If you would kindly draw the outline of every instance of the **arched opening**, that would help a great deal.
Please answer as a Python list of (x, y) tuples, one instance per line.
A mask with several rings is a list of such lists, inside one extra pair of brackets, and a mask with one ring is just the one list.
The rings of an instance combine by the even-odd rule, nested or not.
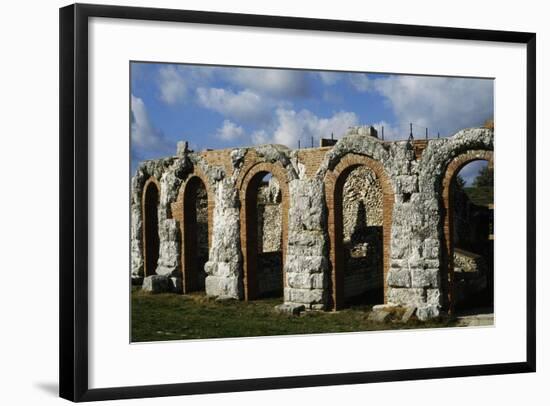
[(353, 165), (346, 168), (336, 180), (334, 195), (334, 217), (335, 229), (334, 238), (336, 254), (336, 262), (333, 268), (335, 285), (331, 287), (336, 295), (339, 307), (355, 304), (378, 304), (384, 302), (383, 234), (383, 193), (380, 180), (372, 169), (363, 165)]
[(184, 284), (184, 293), (188, 293), (194, 291), (204, 291), (206, 274), (204, 270), (204, 265), (208, 261), (209, 249), (209, 222), (208, 195), (206, 187), (203, 181), (197, 176), (193, 176), (186, 183), (183, 196), (183, 262)]
[(331, 268), (331, 274), (329, 280), (329, 307), (337, 311), (352, 303), (379, 304), (385, 303), (387, 299), (387, 278), (390, 262), (392, 217), (394, 201), (394, 192), (389, 178), (381, 162), (364, 155), (349, 153), (342, 157), (333, 169), (327, 172), (324, 179), (328, 212), (328, 230), (330, 246), (329, 256)]
[(491, 151), (471, 151), (457, 157), (448, 166), (443, 184), (443, 202), (445, 210), (444, 223), (444, 262), (446, 270), (446, 276), (443, 281), (447, 294), (449, 312), (460, 311), (467, 311), (480, 308), (492, 310), (493, 302), (494, 270), (493, 257), (493, 203), (493, 160)]
[(145, 268), (144, 270), (145, 276), (155, 275), (156, 269), (159, 256), (159, 248), (160, 244), (158, 230), (158, 218), (159, 188), (157, 182), (153, 179), (151, 179), (145, 183), (142, 203), (143, 211), (143, 241), (144, 263)]
[(244, 278), (245, 298), (249, 300), (268, 297), (282, 297), (284, 285), (283, 262), (283, 227), (283, 194), (279, 180), (268, 171), (258, 171), (250, 179), (246, 185), (244, 208), (245, 232), (244, 269), (245, 273)]

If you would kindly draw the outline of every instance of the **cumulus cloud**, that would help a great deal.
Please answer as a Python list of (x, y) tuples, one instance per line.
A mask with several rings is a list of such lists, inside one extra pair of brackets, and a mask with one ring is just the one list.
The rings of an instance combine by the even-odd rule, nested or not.
[(222, 127), (217, 130), (216, 135), (219, 138), (223, 140), (233, 140), (242, 137), (245, 133), (244, 129), (240, 126), (234, 123), (229, 120), (224, 120)]
[(334, 72), (327, 72), (321, 71), (323, 72), (317, 72), (322, 82), (326, 85), (333, 85), (338, 82), (341, 78), (342, 77), (342, 73)]
[(396, 117), (398, 123), (403, 124), (411, 122), (419, 126), (428, 127), (433, 134), (440, 130), (441, 135), (451, 135), (462, 128), (478, 126), (482, 125), (485, 120), (493, 117), (493, 81), (486, 79), (476, 79), (408, 76), (402, 75), (376, 79), (373, 84), (375, 90), (386, 97)]
[(167, 104), (172, 105), (186, 101), (194, 94), (194, 90), (198, 87), (205, 86), (213, 80), (220, 72), (222, 68), (206, 66), (182, 65), (171, 64), (169, 65), (162, 65), (157, 72), (157, 81), (160, 100)]
[(261, 130), (254, 131), (251, 136), (251, 139), (254, 144), (266, 144), (270, 142), (270, 136), (266, 130), (261, 129)]
[(132, 153), (136, 158), (141, 159), (168, 154), (172, 152), (172, 145), (165, 138), (162, 132), (153, 126), (150, 120), (145, 104), (141, 98), (131, 95), (131, 141)]
[(293, 70), (271, 69), (236, 68), (229, 71), (228, 79), (233, 83), (256, 92), (273, 96), (291, 97), (302, 96), (307, 96), (310, 92), (310, 83), (308, 79), (307, 72)]
[(295, 147), (300, 139), (303, 145), (309, 145), (312, 136), (316, 140), (322, 137), (330, 137), (332, 133), (336, 137), (342, 136), (350, 126), (358, 125), (358, 118), (355, 113), (342, 111), (338, 112), (327, 118), (319, 117), (310, 111), (305, 109), (298, 111), (282, 108), (276, 109), (276, 118), (274, 128), (271, 134), (265, 131), (258, 131), (253, 134), (253, 141), (257, 143), (264, 143), (271, 142), (285, 145), (291, 147)]
[(158, 73), (159, 77), (159, 83), (160, 99), (164, 102), (171, 105), (183, 101), (187, 95), (188, 91), (188, 85), (180, 69), (173, 65), (167, 65), (160, 68)]
[(371, 90), (371, 80), (366, 73), (349, 73), (348, 76), (349, 83), (351, 84), (354, 89), (360, 92), (365, 92)]
[(196, 90), (198, 102), (204, 107), (217, 112), (227, 117), (244, 121), (261, 121), (269, 117), (268, 104), (260, 95), (248, 89), (236, 93), (228, 89), (218, 88), (201, 88)]

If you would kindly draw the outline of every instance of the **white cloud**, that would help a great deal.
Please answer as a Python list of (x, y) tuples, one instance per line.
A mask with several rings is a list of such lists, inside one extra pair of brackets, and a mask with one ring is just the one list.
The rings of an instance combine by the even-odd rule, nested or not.
[(217, 130), (216, 135), (219, 138), (223, 140), (233, 140), (242, 137), (245, 133), (242, 127), (228, 120), (224, 120), (222, 127)]
[(144, 103), (141, 98), (131, 95), (131, 134), (132, 152), (137, 158), (141, 159), (154, 156), (167, 154), (172, 152), (172, 146), (164, 137), (163, 133), (152, 125)]
[(237, 68), (229, 71), (228, 80), (245, 88), (250, 89), (256, 92), (273, 96), (304, 96), (310, 94), (310, 84), (307, 76), (307, 72), (293, 70), (273, 69), (265, 69)]
[(342, 111), (336, 113), (332, 116), (327, 118), (322, 118), (305, 109), (298, 112), (290, 109), (278, 108), (276, 112), (276, 121), (274, 130), (271, 135), (264, 131), (260, 131), (253, 134), (253, 140), (257, 143), (262, 143), (271, 142), (285, 145), (294, 149), (300, 139), (302, 146), (309, 145), (313, 136), (315, 145), (321, 137), (330, 137), (332, 133), (336, 137), (342, 136), (350, 126), (358, 125), (358, 118), (355, 113)]
[(183, 101), (187, 95), (188, 91), (188, 86), (180, 69), (173, 65), (168, 65), (160, 67), (159, 71), (159, 81), (160, 99), (164, 102), (171, 105)]
[(266, 130), (258, 130), (254, 132), (253, 132), (251, 136), (252, 142), (255, 144), (266, 144), (270, 142), (270, 137)]
[(322, 82), (326, 85), (333, 85), (338, 82), (341, 78), (342, 77), (342, 73), (334, 72), (317, 72)]
[(371, 89), (371, 80), (366, 73), (351, 73), (348, 75), (348, 79), (353, 88), (358, 91), (361, 92), (365, 92)]
[(381, 78), (374, 81), (375, 90), (386, 97), (395, 114), (397, 123), (402, 126), (410, 122), (419, 126), (428, 127), (432, 135), (440, 131), (442, 136), (454, 134), (458, 130), (468, 127), (481, 126), (486, 119), (493, 117), (493, 80), (434, 77), (400, 76), (391, 76), (387, 78)]
[(198, 88), (197, 91), (198, 102), (204, 107), (215, 111), (225, 116), (244, 121), (259, 121), (264, 120), (269, 117), (268, 103), (257, 94), (249, 90), (244, 90), (238, 93), (235, 93), (229, 89), (215, 88)]

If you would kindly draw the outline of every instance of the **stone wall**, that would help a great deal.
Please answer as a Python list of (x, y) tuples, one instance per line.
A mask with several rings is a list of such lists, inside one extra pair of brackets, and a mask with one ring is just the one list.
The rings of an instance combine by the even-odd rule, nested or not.
[[(208, 259), (204, 267), (206, 274), (206, 294), (213, 296), (244, 297), (253, 275), (247, 274), (247, 257), (251, 252), (246, 227), (249, 214), (245, 208), (247, 187), (258, 173), (271, 173), (279, 182), (281, 204), (263, 204), (263, 228), (262, 252), (277, 252), (276, 241), (281, 241), (281, 259), (284, 270), (284, 302), (290, 305), (303, 306), (307, 309), (323, 309), (333, 307), (341, 294), (338, 279), (345, 269), (366, 269), (382, 262), (383, 296), (380, 301), (416, 308), (418, 317), (423, 319), (437, 316), (447, 305), (444, 281), (447, 277), (445, 265), (446, 240), (444, 183), (454, 158), (473, 151), (493, 151), (493, 131), (488, 129), (466, 129), (449, 138), (389, 142), (380, 140), (365, 127), (354, 127), (333, 146), (292, 151), (283, 146), (271, 145), (195, 153), (183, 146), (179, 147), (177, 156), (142, 163), (132, 181), (131, 214), (132, 221), (131, 244), (131, 277), (136, 280), (143, 278), (142, 203), (143, 184), (152, 176), (160, 183), (160, 200), (158, 211), (160, 250), (156, 273), (172, 280), (182, 277), (181, 259), (181, 232), (171, 210), (176, 201), (179, 188), (187, 177), (200, 172), (209, 190), (208, 210), (211, 215), (211, 234)], [(349, 261), (341, 261), (334, 241), (339, 221), (334, 215), (340, 196), (335, 196), (340, 175), (353, 166), (359, 168), (343, 192), (343, 239), (352, 243), (348, 247)], [(352, 239), (358, 221), (369, 238), (365, 245)], [(362, 291), (362, 282), (350, 277), (342, 292)], [(270, 220), (281, 216), (281, 226)], [(275, 264), (273, 257), (264, 264)]]

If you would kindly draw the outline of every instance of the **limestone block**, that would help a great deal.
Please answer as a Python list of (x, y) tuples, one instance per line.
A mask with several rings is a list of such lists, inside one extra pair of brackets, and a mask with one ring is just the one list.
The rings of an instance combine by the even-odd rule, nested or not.
[(416, 311), (416, 307), (412, 307), (412, 306), (406, 308), (405, 312), (402, 317), (401, 320), (402, 323), (408, 323)]
[(287, 255), (285, 266), (285, 272), (290, 273), (309, 274), (322, 273), (328, 271), (328, 260), (323, 256), (309, 256)]
[(368, 316), (368, 320), (373, 322), (382, 323), (388, 321), (391, 315), (391, 312), (386, 310), (374, 310), (370, 312)]
[(418, 319), (422, 321), (425, 321), (434, 318), (439, 317), (440, 313), (440, 311), (439, 306), (433, 305), (424, 305), (426, 306), (421, 306), (417, 308), (416, 314)]
[(411, 274), (407, 268), (400, 269), (396, 269), (392, 268), (388, 273), (387, 282), (389, 286), (396, 287), (411, 287)]
[(285, 287), (284, 291), (284, 295), (285, 303), (294, 303), (303, 304), (309, 307), (313, 304), (324, 304), (326, 301), (326, 291), (321, 289), (300, 289)]
[(162, 275), (151, 275), (144, 278), (142, 288), (143, 291), (149, 292), (154, 294), (172, 292), (172, 283), (169, 277)]
[(426, 304), (425, 298), (425, 294), (424, 289), (420, 288), (402, 288), (388, 287), (387, 301), (390, 302), (406, 306), (420, 306)]
[(287, 283), (290, 288), (309, 289), (325, 289), (327, 286), (325, 275), (322, 273), (318, 273), (310, 274), (302, 272), (287, 272)]
[(231, 297), (237, 299), (242, 298), (242, 292), (241, 285), (238, 277), (226, 277), (212, 276), (208, 275), (205, 280), (205, 290), (207, 296), (212, 296), (216, 297), (223, 296)]
[(301, 312), (305, 310), (305, 306), (302, 304), (297, 304), (285, 303), (275, 307), (275, 311), (279, 313), (294, 315), (299, 315)]
[(421, 288), (428, 287), (435, 288), (439, 287), (439, 269), (434, 269), (412, 268), (411, 271), (411, 286), (414, 288)]
[(426, 301), (428, 304), (440, 306), (441, 304), (442, 298), (442, 294), (440, 289), (428, 289), (426, 290), (427, 298), (426, 296)]

